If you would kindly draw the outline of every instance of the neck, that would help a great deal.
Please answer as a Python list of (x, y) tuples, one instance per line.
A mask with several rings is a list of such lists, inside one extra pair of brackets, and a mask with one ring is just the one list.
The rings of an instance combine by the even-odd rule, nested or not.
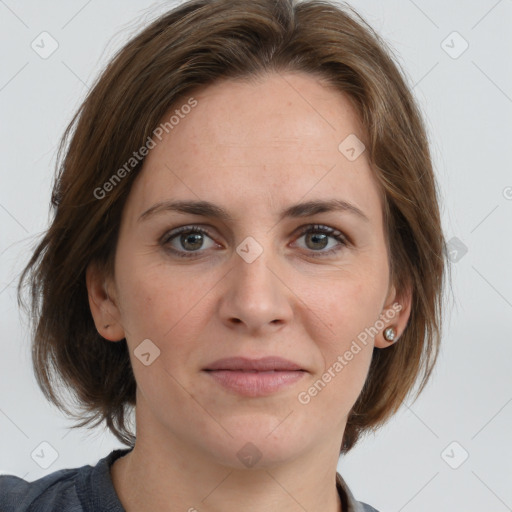
[(113, 463), (111, 473), (114, 487), (126, 512), (134, 512), (217, 511), (227, 512), (244, 510), (254, 512), (277, 510), (281, 512), (340, 512), (342, 508), (336, 485), (336, 473), (337, 457), (332, 456), (334, 446), (320, 446), (289, 461), (271, 464), (261, 468), (236, 468), (211, 459), (207, 454), (200, 452), (193, 446), (185, 445), (167, 434), (165, 443), (149, 431), (148, 435), (137, 435), (136, 444), (131, 452)]

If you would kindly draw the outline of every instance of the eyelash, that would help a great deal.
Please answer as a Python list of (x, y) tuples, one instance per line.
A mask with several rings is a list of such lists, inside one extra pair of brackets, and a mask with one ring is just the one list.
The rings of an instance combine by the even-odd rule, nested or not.
[[(304, 226), (301, 230), (298, 237), (299, 238), (311, 232), (328, 234), (331, 238), (335, 239), (342, 245), (325, 251), (310, 251), (316, 254), (312, 257), (324, 257), (327, 255), (331, 255), (341, 250), (349, 245), (348, 239), (339, 231), (328, 226), (315, 224), (313, 225)], [(177, 228), (165, 234), (161, 239), (160, 243), (165, 249), (182, 258), (188, 258), (195, 257), (202, 250), (182, 252), (168, 246), (169, 242), (178, 236), (184, 233), (197, 233), (205, 235), (213, 239), (208, 230), (196, 225), (189, 225)]]

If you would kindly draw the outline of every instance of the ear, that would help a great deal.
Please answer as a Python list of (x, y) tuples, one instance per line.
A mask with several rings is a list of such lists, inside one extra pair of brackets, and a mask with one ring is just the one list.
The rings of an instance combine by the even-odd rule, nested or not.
[[(376, 348), (386, 348), (398, 342), (406, 327), (410, 316), (412, 304), (412, 287), (408, 286), (398, 293), (392, 284), (387, 297), (380, 318), (385, 326), (377, 333), (374, 339), (374, 344)], [(389, 328), (393, 328), (395, 332), (395, 337), (393, 341), (387, 340), (384, 336), (384, 331)]]
[(106, 339), (112, 341), (119, 341), (125, 338), (125, 333), (120, 321), (121, 317), (115, 294), (115, 288), (111, 280), (105, 279), (104, 274), (95, 263), (90, 263), (86, 270), (86, 284), (88, 292), (89, 304), (96, 328), (100, 335)]

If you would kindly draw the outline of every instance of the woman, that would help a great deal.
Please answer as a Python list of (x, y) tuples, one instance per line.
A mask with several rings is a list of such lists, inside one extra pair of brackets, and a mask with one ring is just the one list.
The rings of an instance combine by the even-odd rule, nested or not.
[[(445, 254), (434, 175), (423, 120), (402, 75), (384, 43), (355, 12), (323, 1), (261, 0), (186, 1), (151, 24), (118, 53), (100, 77), (63, 136), (61, 152), (69, 139), (51, 198), (56, 215), (20, 279), (30, 285), (34, 326), (34, 369), (46, 398), (80, 419), (77, 426), (105, 424), (129, 449), (115, 450), (95, 465), (57, 471), (31, 483), (9, 475), (0, 478), (0, 509), (6, 512), (32, 510), (114, 511), (243, 510), (373, 511), (372, 507), (357, 500), (336, 470), (339, 456), (348, 452), (365, 433), (378, 429), (395, 412), (417, 382), (422, 391), (435, 364), (439, 343)], [(84, 407), (79, 415), (70, 410), (55, 388), (60, 379)], [(128, 427), (129, 414), (135, 410), (136, 434)]]

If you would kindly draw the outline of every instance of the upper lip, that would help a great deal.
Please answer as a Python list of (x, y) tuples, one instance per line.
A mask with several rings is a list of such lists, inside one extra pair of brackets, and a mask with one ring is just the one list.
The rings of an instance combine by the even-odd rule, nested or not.
[(304, 370), (301, 366), (291, 361), (275, 356), (270, 356), (258, 359), (253, 359), (242, 357), (234, 357), (219, 359), (205, 367), (204, 370), (218, 370), (261, 371), (269, 371), (273, 370), (278, 371), (291, 371)]

